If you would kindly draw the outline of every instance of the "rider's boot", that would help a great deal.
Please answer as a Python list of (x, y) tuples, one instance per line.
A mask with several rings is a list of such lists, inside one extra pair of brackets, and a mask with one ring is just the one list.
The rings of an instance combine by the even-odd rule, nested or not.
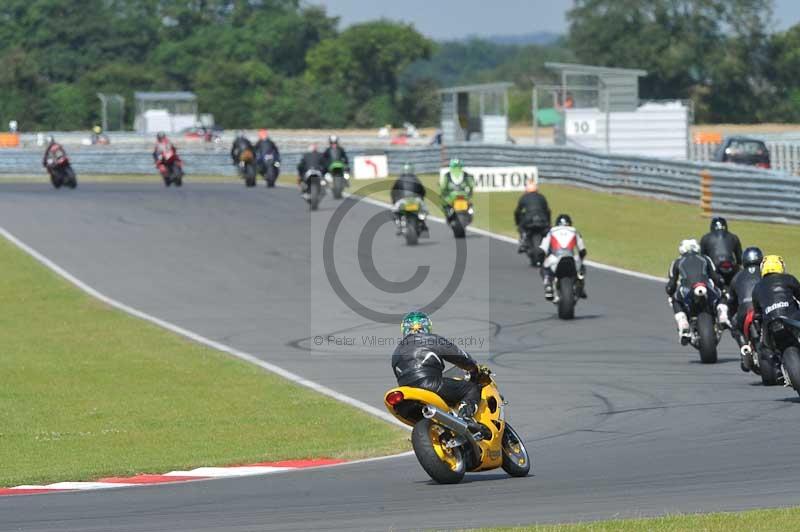
[(477, 410), (477, 405), (463, 401), (459, 405), (457, 411), (460, 418), (467, 422), (469, 430), (474, 434), (478, 433), (485, 439), (491, 439), (491, 431), (485, 426), (474, 419), (474, 416)]
[(688, 318), (685, 312), (679, 312), (674, 315), (677, 324), (678, 330), (679, 338), (681, 345), (687, 345), (691, 340), (690, 326), (689, 323)]
[(518, 253), (522, 254), (523, 253), (527, 253), (528, 249), (528, 246), (527, 237), (525, 233), (521, 231), (518, 243)]
[(724, 328), (730, 329), (731, 325), (730, 320), (728, 314), (728, 307), (725, 303), (721, 303), (717, 305), (717, 320), (720, 325)]
[(579, 274), (578, 272), (579, 284), (579, 292), (578, 294), (581, 299), (587, 299), (587, 294), (585, 288), (585, 269), (582, 264)]
[(554, 291), (552, 282), (550, 278), (546, 277), (544, 281), (544, 291), (546, 300), (551, 301), (554, 299)]

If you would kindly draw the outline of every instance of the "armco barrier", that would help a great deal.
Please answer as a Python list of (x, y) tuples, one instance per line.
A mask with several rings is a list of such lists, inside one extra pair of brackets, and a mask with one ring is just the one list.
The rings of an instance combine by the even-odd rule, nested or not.
[[(417, 173), (435, 173), (449, 158), (456, 157), (473, 166), (497, 166), (534, 165), (538, 167), (540, 178), (545, 181), (569, 184), (599, 190), (672, 200), (695, 204), (705, 213), (780, 222), (800, 223), (800, 178), (786, 173), (723, 163), (683, 161), (604, 154), (564, 147), (543, 147), (494, 145), (453, 145), (443, 149), (432, 147), (421, 148), (355, 149), (350, 151), (351, 156), (381, 154), (388, 156), (390, 174), (398, 174), (405, 162), (414, 163)], [(155, 174), (151, 155), (145, 150), (109, 150), (92, 147), (69, 152), (77, 174)], [(226, 151), (214, 150), (185, 153), (185, 168), (188, 176), (214, 174), (233, 175), (235, 170)], [(0, 150), (0, 174), (30, 175), (43, 173), (41, 166), (41, 154), (23, 149)], [(283, 173), (293, 173), (300, 156), (299, 152), (282, 153)]]

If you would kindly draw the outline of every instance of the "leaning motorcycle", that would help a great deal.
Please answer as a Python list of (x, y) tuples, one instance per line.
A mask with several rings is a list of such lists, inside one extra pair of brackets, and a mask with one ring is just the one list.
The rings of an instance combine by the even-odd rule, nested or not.
[(721, 330), (717, 321), (716, 307), (719, 300), (717, 293), (707, 282), (696, 282), (685, 293), (683, 302), (689, 319), (690, 331), (689, 343), (699, 351), (701, 363), (708, 364), (717, 363), (717, 347), (721, 337)]
[(774, 360), (778, 363), (786, 386), (791, 386), (800, 396), (800, 322), (785, 316), (781, 316), (766, 325), (765, 343), (774, 355)]
[(395, 220), (398, 230), (398, 234), (405, 238), (407, 245), (416, 245), (419, 237), (426, 229), (425, 223), (426, 215), (423, 209), (423, 200), (418, 196), (409, 196), (399, 200), (395, 206)]
[(332, 195), (334, 199), (341, 199), (345, 188), (349, 186), (350, 175), (346, 172), (346, 167), (344, 163), (340, 161), (336, 161), (331, 163), (325, 176), (326, 180), (331, 187)]
[(559, 318), (563, 320), (573, 319), (575, 314), (575, 307), (580, 297), (584, 281), (571, 248), (564, 247), (553, 251), (552, 256), (555, 260), (549, 267), (552, 273), (553, 303), (557, 305)]
[(474, 211), (472, 203), (466, 193), (459, 191), (451, 191), (445, 198), (445, 212), (447, 223), (451, 228), (455, 238), (464, 238), (466, 233), (466, 229), (472, 222)]
[(58, 189), (64, 186), (73, 189), (77, 187), (77, 180), (76, 175), (71, 165), (69, 160), (64, 151), (59, 149), (54, 153), (48, 155), (46, 162), (46, 168), (50, 177), (51, 183), (54, 188)]
[[(524, 477), (529, 473), (531, 465), (529, 455), (521, 438), (504, 419), (505, 402), (492, 375), (487, 370), (479, 374), (479, 383), (481, 387), (481, 400), (474, 418), (476, 422), (482, 425), (481, 431), (473, 432), (468, 421), (464, 419), (436, 393), (418, 388), (403, 386), (390, 389), (384, 396), (384, 403), (389, 412), (402, 422), (413, 427), (411, 439), (414, 452), (421, 466), (434, 481), (441, 484), (454, 484), (460, 482), (467, 472), (492, 470), (500, 467), (511, 476)], [(470, 374), (457, 368), (452, 368), (445, 375), (453, 378), (470, 379)]]
[(762, 383), (766, 386), (771, 386), (784, 383), (783, 373), (781, 369), (781, 357), (768, 347), (761, 336), (761, 332), (753, 322), (753, 310), (750, 309), (745, 319), (744, 327), (749, 331), (747, 338), (752, 349), (752, 361), (751, 368), (753, 372), (761, 377)]
[(256, 171), (255, 156), (253, 150), (249, 148), (245, 148), (239, 155), (237, 164), (240, 177), (244, 179), (246, 187), (254, 187), (256, 184)]
[(181, 188), (184, 175), (182, 167), (182, 162), (178, 156), (174, 148), (170, 148), (160, 153), (157, 164), (156, 165), (162, 177), (165, 186), (174, 185)]
[(325, 193), (326, 182), (320, 170), (314, 169), (309, 169), (305, 174), (303, 179), (304, 187), (304, 197), (308, 203), (311, 211), (317, 211), (319, 203)]

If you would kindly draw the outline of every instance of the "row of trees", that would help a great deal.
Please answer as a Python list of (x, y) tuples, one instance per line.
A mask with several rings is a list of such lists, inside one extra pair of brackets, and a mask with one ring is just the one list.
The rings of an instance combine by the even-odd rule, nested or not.
[(437, 86), (505, 79), (517, 83), (511, 95), (511, 120), (530, 120), (530, 78), (547, 79), (544, 61), (578, 61), (591, 64), (647, 69), (641, 92), (644, 98), (692, 98), (699, 121), (800, 121), (800, 81), (795, 74), (800, 67), (800, 25), (783, 32), (770, 32), (773, 0), (577, 0), (568, 14), (569, 34), (551, 45), (505, 45), (476, 40), (435, 44), (408, 25), (381, 20), (338, 30), (338, 21), (320, 8), (292, 0), (6, 0), (0, 3), (0, 120), (17, 119), (24, 129), (82, 129), (99, 120), (98, 92), (123, 94), (129, 103), (126, 121), (132, 122), (132, 93), (136, 90), (192, 90), (198, 94), (201, 111), (211, 113), (224, 127), (254, 127), (264, 125), (290, 127), (374, 126), (406, 120), (427, 126), (438, 118)]
[(24, 128), (78, 129), (98, 120), (99, 106), (96, 92), (118, 93), (126, 97), (130, 126), (132, 95), (135, 90), (193, 90), (198, 96), (200, 108), (228, 127), (253, 127), (268, 123), (290, 127), (339, 126), (346, 124), (369, 126), (398, 120), (402, 114), (416, 120), (431, 112), (417, 96), (421, 89), (413, 84), (400, 87), (399, 75), (410, 62), (430, 57), (434, 44), (409, 26), (382, 21), (354, 26), (339, 33), (337, 18), (327, 16), (323, 8), (302, 6), (299, 0), (60, 0), (3, 0), (0, 7), (0, 120), (17, 119)]

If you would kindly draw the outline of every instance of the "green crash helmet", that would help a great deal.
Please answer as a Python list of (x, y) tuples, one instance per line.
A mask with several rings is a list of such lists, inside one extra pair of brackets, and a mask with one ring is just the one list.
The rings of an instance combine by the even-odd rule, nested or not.
[(405, 315), (401, 324), (401, 331), (403, 336), (413, 333), (425, 333), (430, 334), (432, 331), (432, 324), (430, 319), (426, 313), (418, 311), (414, 311)]

